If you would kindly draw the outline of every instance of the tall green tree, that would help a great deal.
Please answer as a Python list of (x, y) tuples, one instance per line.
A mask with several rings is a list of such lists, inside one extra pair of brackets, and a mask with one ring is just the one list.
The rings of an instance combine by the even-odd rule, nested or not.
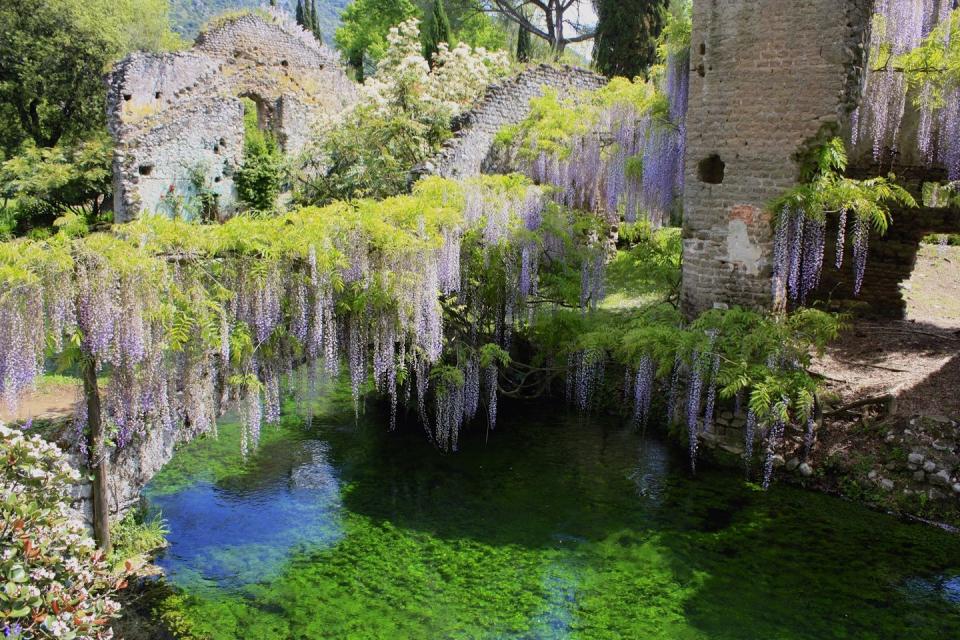
[(668, 0), (594, 0), (598, 21), (594, 46), (594, 64), (598, 71), (608, 76), (621, 76), (632, 78), (646, 73), (650, 66), (657, 61), (657, 40), (666, 23)]
[(318, 42), (322, 43), (323, 39), (320, 24), (319, 14), (316, 7), (316, 0), (310, 0), (311, 8), (311, 31)]
[(483, 11), (500, 17), (504, 20), (514, 23), (547, 42), (555, 59), (560, 59), (568, 45), (594, 39), (594, 30), (592, 26), (582, 21), (585, 15), (584, 7), (588, 5), (588, 0), (473, 0), (475, 10)]
[(532, 46), (530, 32), (521, 25), (518, 28), (518, 34), (516, 56), (517, 61), (522, 63), (529, 62), (531, 55), (531, 50)]
[(0, 5), (0, 140), (5, 146), (6, 155), (12, 155), (24, 140), (31, 140), (39, 147), (53, 147), (64, 138), (84, 136), (88, 132), (103, 126), (105, 117), (105, 90), (102, 77), (113, 62), (128, 52), (135, 49), (158, 50), (176, 46), (177, 39), (168, 28), (166, 0), (4, 0)]
[(313, 32), (314, 22), (314, 5), (311, 0), (305, 0), (304, 5), (304, 13), (305, 11), (304, 20), (304, 27), (309, 31)]
[(426, 27), (424, 41), (424, 58), (433, 66), (433, 58), (439, 49), (440, 43), (446, 43), (451, 46), (454, 44), (452, 30), (450, 21), (445, 10), (443, 0), (434, 0), (431, 16)]
[(390, 28), (412, 17), (420, 17), (419, 8), (410, 0), (354, 0), (341, 14), (342, 26), (336, 30), (335, 42), (357, 74), (357, 79), (363, 81), (364, 66), (368, 60), (375, 62), (383, 55), (387, 48), (387, 37)]

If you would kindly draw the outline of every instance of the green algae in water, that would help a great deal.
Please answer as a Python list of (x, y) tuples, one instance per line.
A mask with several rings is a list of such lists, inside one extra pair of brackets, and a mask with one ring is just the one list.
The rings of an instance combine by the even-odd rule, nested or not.
[(925, 526), (906, 524), (837, 499), (784, 487), (761, 493), (730, 474), (707, 471), (689, 479), (683, 464), (661, 442), (605, 419), (583, 419), (550, 410), (511, 407), (486, 445), (482, 433), (464, 437), (461, 453), (446, 455), (431, 448), (417, 429), (391, 434), (375, 416), (355, 421), (352, 411), (324, 415), (309, 432), (292, 418), (276, 429), (265, 428), (260, 449), (246, 461), (241, 459), (236, 426), (223, 426), (219, 440), (198, 441), (183, 448), (147, 491), (148, 498), (169, 522), (171, 547), (160, 561), (179, 593), (160, 609), (187, 638), (652, 638), (689, 639), (960, 638), (960, 538)]

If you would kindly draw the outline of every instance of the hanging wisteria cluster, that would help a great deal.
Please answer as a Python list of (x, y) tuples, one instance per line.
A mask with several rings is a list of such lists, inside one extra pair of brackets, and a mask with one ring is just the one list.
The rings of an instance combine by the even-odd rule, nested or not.
[[(511, 128), (505, 139), (518, 148), (523, 171), (536, 182), (554, 187), (554, 199), (566, 206), (605, 214), (611, 223), (617, 222), (621, 213), (629, 223), (644, 218), (656, 229), (667, 221), (683, 188), (685, 129), (689, 84), (689, 51), (684, 51), (667, 56), (662, 87), (616, 78), (607, 86), (584, 97), (580, 104), (561, 103), (553, 93), (539, 99), (541, 103), (523, 123)], [(548, 113), (568, 111), (578, 125), (559, 141)], [(661, 109), (660, 96), (666, 102), (666, 109)]]
[[(826, 219), (807, 216), (803, 209), (784, 207), (775, 226), (772, 283), (772, 294), (774, 301), (789, 299), (804, 305), (809, 294), (819, 286), (823, 267), (826, 235)], [(856, 278), (855, 295), (859, 294), (866, 266), (868, 230), (866, 223), (857, 216), (854, 220), (855, 236), (854, 252), (856, 267)], [(841, 267), (845, 239), (846, 211), (841, 214), (837, 237), (837, 269)]]
[(853, 294), (860, 295), (867, 265), (871, 227), (883, 234), (892, 220), (891, 206), (898, 205), (907, 208), (918, 206), (916, 201), (906, 190), (884, 177), (862, 180), (843, 177), (847, 159), (843, 143), (840, 139), (833, 139), (814, 151), (811, 163), (815, 168), (809, 181), (798, 185), (772, 204), (774, 227), (771, 291), (775, 307), (782, 307), (787, 300), (803, 306), (811, 293), (819, 286), (825, 259), (828, 217), (836, 215), (837, 223), (835, 257), (834, 264), (838, 270), (842, 267), (848, 237), (852, 238), (854, 277)]
[[(654, 406), (665, 411), (667, 421), (687, 443), (691, 472), (696, 472), (702, 442), (726, 439), (730, 416), (725, 419), (721, 430), (714, 425), (717, 413), (726, 402), (731, 404), (735, 416), (745, 420), (744, 458), (748, 473), (754, 457), (755, 440), (762, 446), (762, 471), (769, 485), (774, 457), (785, 445), (784, 431), (792, 425), (806, 425), (811, 439), (817, 380), (808, 372), (812, 353), (838, 337), (839, 319), (819, 310), (803, 309), (791, 314), (764, 314), (741, 309), (707, 311), (691, 324), (684, 324), (679, 312), (645, 312), (634, 318), (611, 317), (609, 321), (618, 325), (619, 332), (605, 322), (587, 317), (571, 328), (569, 320), (558, 320), (558, 330), (565, 328), (573, 333), (571, 348), (566, 351), (566, 391), (569, 404), (584, 412), (608, 407), (609, 393), (622, 378), (623, 413), (641, 428), (651, 419)], [(606, 372), (623, 369), (616, 381), (604, 377)]]
[[(460, 430), (486, 404), (489, 427), (496, 426), (498, 380), (514, 330), (530, 317), (528, 298), (537, 295), (541, 254), (550, 246), (555, 261), (573, 236), (565, 210), (551, 209), (550, 234), (568, 233), (570, 238), (552, 244), (543, 240), (544, 194), (517, 175), (459, 183), (434, 178), (421, 181), (410, 196), (302, 210), (271, 219), (237, 217), (222, 225), (198, 225), (152, 217), (82, 238), (57, 237), (50, 241), (20, 240), (0, 245), (0, 396), (13, 406), (42, 373), (47, 344), (57, 351), (74, 348), (110, 378), (101, 393), (104, 419), (116, 433), (114, 443), (121, 447), (152, 426), (182, 424), (198, 431), (210, 430), (229, 403), (235, 403), (243, 424), (243, 447), (255, 447), (263, 426), (279, 422), (282, 397), (289, 387), (309, 399), (345, 362), (356, 404), (370, 387), (390, 397), (391, 424), (395, 424), (398, 401), (415, 397), (422, 423), (440, 448), (456, 448)], [(460, 345), (455, 365), (443, 365), (449, 339)], [(75, 424), (81, 432), (87, 425), (86, 404), (81, 402)], [(456, 308), (457, 326), (445, 321), (445, 306)], [(480, 356), (487, 343), (494, 345), (494, 357)], [(453, 372), (437, 378), (437, 367)]]
[[(852, 138), (854, 143), (870, 143), (874, 161), (884, 161), (901, 151), (903, 123), (906, 110), (913, 105), (919, 106), (919, 122), (915, 144), (921, 158), (929, 163), (939, 163), (947, 169), (950, 180), (960, 179), (960, 87), (949, 87), (934, 100), (934, 95), (942, 90), (936, 86), (936, 74), (946, 70), (921, 68), (911, 70), (909, 54), (926, 44), (947, 48), (958, 45), (950, 42), (957, 27), (950, 27), (951, 11), (956, 8), (954, 0), (879, 0), (875, 6), (870, 53), (871, 59), (865, 78), (862, 101), (852, 118)], [(960, 14), (953, 13), (955, 22)], [(938, 42), (929, 42), (934, 37)]]

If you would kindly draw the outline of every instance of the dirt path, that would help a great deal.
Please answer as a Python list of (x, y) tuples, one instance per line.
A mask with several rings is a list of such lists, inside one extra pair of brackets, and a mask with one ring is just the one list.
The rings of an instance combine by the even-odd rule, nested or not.
[(921, 248), (912, 277), (903, 286), (907, 304), (907, 320), (882, 322), (858, 321), (815, 362), (814, 371), (825, 377), (828, 392), (838, 395), (842, 403), (891, 394), (897, 398), (896, 413), (904, 415), (921, 415), (960, 418), (960, 266), (960, 247), (926, 245)]
[(31, 419), (42, 419), (46, 420), (66, 417), (72, 415), (80, 393), (80, 386), (61, 383), (48, 385), (44, 383), (34, 392), (22, 399), (15, 411), (11, 412), (0, 402), (0, 422), (24, 422)]

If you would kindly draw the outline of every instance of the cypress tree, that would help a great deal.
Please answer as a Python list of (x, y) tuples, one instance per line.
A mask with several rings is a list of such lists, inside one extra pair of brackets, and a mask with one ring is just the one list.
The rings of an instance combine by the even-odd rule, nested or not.
[(303, 4), (303, 0), (298, 0), (297, 5), (295, 11), (295, 15), (296, 23), (301, 26), (305, 28), (305, 13)]
[(304, 28), (308, 31), (313, 31), (313, 8), (311, 0), (304, 0)]
[(439, 49), (440, 43), (445, 42), (449, 45), (453, 46), (452, 30), (449, 19), (446, 13), (443, 0), (434, 0), (432, 15), (425, 35), (424, 50), (424, 56), (433, 67), (433, 57)]
[(597, 70), (607, 76), (624, 76), (630, 78), (646, 73), (650, 66), (656, 62), (656, 52), (657, 40), (666, 22), (668, 0), (594, 0), (598, 18), (594, 47), (594, 64)]
[(319, 17), (316, 7), (316, 0), (310, 0), (311, 8), (311, 30), (318, 42), (322, 43), (322, 33), (321, 33)]
[(530, 32), (522, 26), (519, 26), (516, 55), (516, 57), (518, 62), (524, 63), (530, 61), (531, 47), (531, 41)]

